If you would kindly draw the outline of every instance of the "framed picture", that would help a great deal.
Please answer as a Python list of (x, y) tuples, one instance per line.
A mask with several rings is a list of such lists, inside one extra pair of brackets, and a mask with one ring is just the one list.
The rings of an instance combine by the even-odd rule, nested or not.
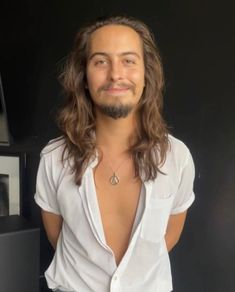
[(11, 145), (10, 144), (10, 135), (9, 131), (7, 114), (5, 101), (3, 89), (1, 77), (1, 74), (0, 76), (0, 145), (5, 146)]
[(22, 184), (21, 180), (22, 172), (21, 174), (22, 162), (22, 156), (16, 154), (0, 153), (0, 216), (5, 216), (19, 214), (21, 213), (21, 190)]

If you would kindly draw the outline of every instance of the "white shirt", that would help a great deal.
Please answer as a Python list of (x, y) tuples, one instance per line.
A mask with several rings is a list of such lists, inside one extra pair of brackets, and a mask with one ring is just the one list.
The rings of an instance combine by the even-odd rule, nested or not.
[(41, 153), (41, 158), (38, 172), (35, 199), (38, 205), (44, 210), (63, 216), (63, 222), (54, 257), (45, 274), (49, 288), (53, 289), (60, 289), (64, 291), (83, 292), (172, 292), (172, 282), (169, 258), (164, 237), (168, 221), (169, 215), (184, 212), (194, 201), (193, 185), (194, 177), (194, 166), (191, 155), (187, 147), (180, 141), (169, 135), (170, 147), (164, 164), (161, 169), (165, 175), (160, 173), (154, 181), (143, 182), (138, 211), (139, 217), (136, 218), (131, 238), (126, 253), (117, 267), (113, 251), (106, 243), (96, 193), (93, 175), (93, 169), (98, 162), (97, 158), (89, 164), (83, 176), (81, 186), (76, 185), (68, 161), (63, 164), (60, 159), (64, 148), (63, 140), (57, 141), (45, 147)]

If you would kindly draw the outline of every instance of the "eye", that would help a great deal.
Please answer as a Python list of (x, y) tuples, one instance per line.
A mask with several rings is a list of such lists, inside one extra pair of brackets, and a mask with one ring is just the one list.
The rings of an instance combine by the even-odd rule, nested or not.
[(124, 60), (125, 64), (129, 65), (133, 65), (137, 63), (136, 62), (134, 59), (128, 59), (130, 58)]
[(108, 64), (108, 61), (105, 59), (98, 59), (94, 61), (94, 65), (97, 66), (103, 66)]

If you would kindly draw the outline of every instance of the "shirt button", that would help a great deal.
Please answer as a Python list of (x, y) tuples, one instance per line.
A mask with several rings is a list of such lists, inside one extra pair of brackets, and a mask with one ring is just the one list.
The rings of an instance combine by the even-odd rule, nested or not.
[(114, 276), (114, 281), (117, 281), (118, 277), (116, 276)]

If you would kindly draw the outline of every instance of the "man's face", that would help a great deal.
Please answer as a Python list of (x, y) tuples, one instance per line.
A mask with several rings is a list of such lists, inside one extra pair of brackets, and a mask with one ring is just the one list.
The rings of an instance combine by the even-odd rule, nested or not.
[(94, 31), (91, 35), (89, 45), (89, 51), (86, 71), (87, 81), (87, 85), (92, 99), (96, 107), (96, 109), (109, 116), (116, 119), (122, 117), (126, 117), (136, 106), (141, 98), (144, 87), (144, 71), (143, 48), (142, 42), (138, 34), (131, 27), (120, 25), (108, 25)]

